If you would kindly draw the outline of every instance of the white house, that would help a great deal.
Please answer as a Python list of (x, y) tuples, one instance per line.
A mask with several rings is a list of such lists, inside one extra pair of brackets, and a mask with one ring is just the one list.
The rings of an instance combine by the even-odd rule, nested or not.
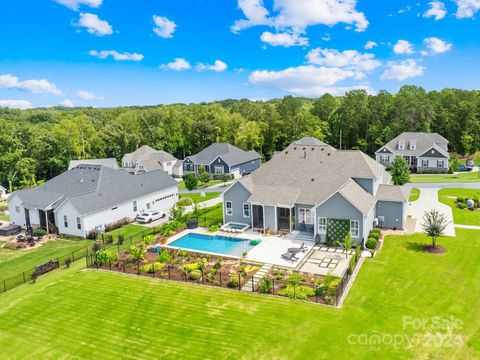
[(130, 173), (135, 174), (153, 171), (161, 169), (166, 172), (166, 173), (175, 177), (181, 177), (183, 174), (183, 168), (180, 161), (172, 155), (162, 150), (158, 151), (147, 145), (144, 145), (133, 152), (125, 155), (122, 159), (122, 167)]
[(0, 185), (0, 200), (2, 199), (6, 199), (8, 197), (6, 188), (4, 188), (4, 187)]
[(124, 218), (134, 219), (138, 213), (148, 210), (160, 210), (168, 212), (178, 199), (178, 186), (176, 181), (161, 170), (138, 174), (133, 176), (123, 171), (97, 165), (86, 165), (82, 164), (52, 179), (37, 187), (19, 190), (12, 193), (8, 200), (9, 210), (11, 223), (19, 225), (23, 228), (33, 228), (40, 227), (44, 228), (49, 232), (84, 237), (93, 229), (101, 230), (106, 224), (112, 223)]

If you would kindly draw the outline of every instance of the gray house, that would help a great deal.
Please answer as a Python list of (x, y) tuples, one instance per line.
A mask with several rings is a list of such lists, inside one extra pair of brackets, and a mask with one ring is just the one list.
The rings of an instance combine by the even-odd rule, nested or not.
[(85, 165), (92, 165), (105, 166), (114, 169), (118, 169), (117, 159), (113, 158), (103, 158), (101, 159), (92, 159), (74, 160), (70, 160), (68, 168), (68, 170), (70, 170), (75, 167), (82, 164)]
[(260, 167), (260, 155), (254, 150), (244, 151), (233, 145), (226, 143), (214, 143), (198, 153), (187, 157), (183, 162), (183, 174), (194, 173), (198, 173), (199, 169), (203, 167), (208, 172), (212, 174), (231, 174), (238, 178), (255, 170)]
[(444, 173), (448, 172), (449, 165), (448, 140), (437, 133), (409, 132), (404, 132), (383, 146), (375, 152), (376, 161), (388, 167), (396, 156), (400, 156), (404, 157), (410, 167), (411, 171), (421, 173)]
[(180, 161), (172, 155), (162, 150), (157, 150), (147, 145), (143, 145), (132, 153), (125, 154), (122, 159), (122, 166), (128, 173), (135, 174), (160, 170), (166, 171), (166, 173), (175, 177), (182, 177), (182, 167)]
[(388, 184), (391, 178), (384, 167), (360, 151), (349, 151), (337, 150), (319, 140), (304, 138), (292, 144), (256, 171), (232, 184), (223, 194), (224, 210), (223, 208), (224, 223), (237, 223), (250, 225), (252, 229), (262, 232), (301, 232), (303, 238), (325, 242), (343, 239), (348, 231), (351, 235), (353, 240), (360, 243), (367, 238), (369, 232), (374, 225), (383, 227), (403, 229), (405, 225), (408, 193), (403, 187)]

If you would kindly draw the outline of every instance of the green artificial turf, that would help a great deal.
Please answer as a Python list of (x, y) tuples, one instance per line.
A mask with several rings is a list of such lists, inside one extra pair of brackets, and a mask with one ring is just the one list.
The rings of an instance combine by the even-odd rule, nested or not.
[[(420, 247), (430, 241), (423, 234), (386, 237), (382, 250), (376, 257), (367, 259), (344, 305), (340, 309), (268, 296), (92, 270), (79, 272), (80, 261), (68, 269), (61, 269), (38, 279), (37, 283), (24, 285), (0, 296), (0, 358), (19, 359), (57, 358), (146, 359), (159, 358), (190, 359), (476, 359), (480, 357), (480, 247), (480, 231), (457, 229), (457, 238), (442, 238), (437, 242), (448, 249), (447, 254), (435, 255), (422, 252)], [(450, 326), (451, 336), (436, 336), (437, 331), (444, 334), (449, 331), (432, 328), (441, 319), (458, 321)], [(418, 339), (410, 347), (407, 340)]]

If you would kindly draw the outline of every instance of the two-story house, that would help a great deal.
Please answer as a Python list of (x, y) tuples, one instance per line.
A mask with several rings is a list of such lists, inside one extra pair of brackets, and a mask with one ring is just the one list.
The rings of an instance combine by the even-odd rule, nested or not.
[(181, 177), (183, 173), (181, 161), (180, 161), (172, 155), (162, 150), (156, 150), (146, 144), (130, 154), (125, 154), (122, 159), (122, 167), (130, 173), (135, 174), (159, 170), (165, 171), (166, 173), (175, 177)]

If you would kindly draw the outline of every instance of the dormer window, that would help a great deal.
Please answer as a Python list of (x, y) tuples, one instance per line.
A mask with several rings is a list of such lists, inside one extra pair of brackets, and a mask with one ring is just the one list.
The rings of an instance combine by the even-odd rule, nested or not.
[(416, 141), (417, 140), (414, 139), (410, 140), (409, 147), (410, 150), (415, 150), (416, 148)]
[(398, 145), (398, 149), (400, 150), (404, 150), (405, 148), (405, 142), (402, 138), (400, 141), (399, 139)]

